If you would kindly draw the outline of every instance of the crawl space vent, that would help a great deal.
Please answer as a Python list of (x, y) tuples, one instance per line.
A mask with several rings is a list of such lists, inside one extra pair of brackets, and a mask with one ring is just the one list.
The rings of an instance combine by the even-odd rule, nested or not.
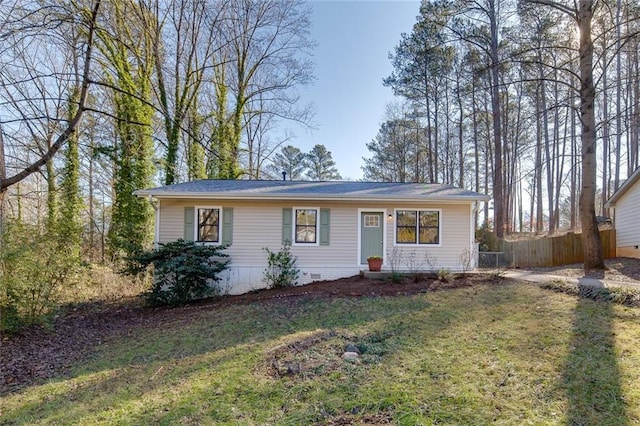
[(310, 277), (313, 280), (317, 280), (321, 279), (321, 274), (317, 273), (312, 273), (311, 272)]

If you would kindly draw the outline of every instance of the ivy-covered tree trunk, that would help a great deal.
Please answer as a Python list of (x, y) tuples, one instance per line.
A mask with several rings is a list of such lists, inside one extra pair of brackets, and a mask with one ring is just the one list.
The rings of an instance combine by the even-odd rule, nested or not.
[(55, 170), (53, 162), (49, 161), (46, 165), (47, 196), (47, 214), (45, 226), (49, 229), (53, 229), (57, 223), (58, 207), (56, 191), (55, 174)]
[(194, 102), (188, 114), (187, 121), (188, 128), (187, 143), (187, 171), (188, 179), (191, 180), (206, 179), (207, 176), (205, 164), (205, 153), (199, 138), (201, 134), (202, 119), (197, 111), (197, 104)]
[(234, 162), (232, 151), (236, 138), (233, 128), (229, 121), (227, 104), (228, 100), (228, 92), (226, 78), (226, 65), (223, 63), (216, 67), (216, 81), (215, 85), (216, 97), (216, 105), (215, 122), (209, 147), (209, 157), (207, 163), (207, 174), (210, 179), (236, 179), (239, 174), (236, 170), (237, 166)]
[(132, 194), (134, 190), (148, 187), (152, 184), (153, 168), (153, 147), (151, 129), (152, 110), (138, 99), (126, 94), (116, 95), (116, 108), (118, 120), (116, 127), (118, 142), (115, 164), (114, 195), (111, 223), (108, 234), (109, 247), (111, 255), (114, 259), (142, 251), (152, 241), (152, 214), (151, 207), (147, 201)]
[(6, 188), (2, 187), (2, 183), (6, 178), (6, 169), (5, 156), (4, 139), (2, 131), (2, 127), (0, 125), (0, 243), (2, 243), (1, 239), (4, 231), (6, 221), (5, 204)]
[[(58, 223), (57, 230), (60, 245), (64, 247), (70, 257), (79, 261), (81, 249), (81, 241), (82, 225), (81, 220), (82, 200), (79, 187), (80, 172), (79, 161), (79, 143), (78, 132), (74, 132), (68, 139), (65, 154), (65, 164), (60, 189), (60, 213), (58, 216)], [(73, 91), (69, 101), (69, 119), (73, 118), (77, 112), (77, 106), (78, 98), (80, 93), (77, 87)]]
[[(112, 214), (110, 226), (107, 237), (110, 255), (115, 260), (140, 252), (152, 242), (153, 231), (152, 218), (152, 209), (147, 200), (141, 199), (133, 194), (134, 190), (151, 187), (154, 172), (153, 157), (152, 121), (154, 112), (150, 104), (152, 74), (153, 76), (152, 39), (146, 31), (148, 26), (153, 24), (153, 14), (142, 5), (119, 1), (112, 4), (115, 38), (110, 34), (102, 33), (103, 50), (109, 61), (114, 74), (114, 86), (119, 89), (114, 91), (113, 98), (115, 113), (116, 146), (114, 152), (114, 173)], [(131, 24), (137, 19), (137, 25)]]

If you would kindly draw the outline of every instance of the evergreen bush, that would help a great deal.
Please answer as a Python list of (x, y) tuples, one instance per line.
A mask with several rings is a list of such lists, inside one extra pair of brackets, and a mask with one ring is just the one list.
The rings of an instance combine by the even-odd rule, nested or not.
[(204, 245), (185, 241), (181, 239), (174, 242), (159, 245), (158, 249), (151, 250), (132, 256), (127, 273), (132, 274), (140, 274), (147, 270), (148, 266), (153, 265), (154, 278), (151, 288), (145, 295), (147, 302), (153, 306), (168, 305), (182, 305), (193, 300), (222, 294), (223, 290), (218, 284), (220, 272), (226, 269), (229, 261), (227, 254), (222, 252), (227, 248), (223, 246)]

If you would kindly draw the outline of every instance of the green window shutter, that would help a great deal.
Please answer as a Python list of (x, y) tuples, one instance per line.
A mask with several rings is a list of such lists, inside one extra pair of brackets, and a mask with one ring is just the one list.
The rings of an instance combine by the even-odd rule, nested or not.
[(185, 207), (184, 212), (184, 241), (195, 241), (194, 230), (194, 207)]
[(329, 245), (330, 227), (330, 209), (320, 209), (319, 244), (322, 245)]
[(233, 208), (226, 207), (222, 209), (222, 245), (232, 245), (233, 227)]
[(282, 217), (282, 244), (292, 243), (292, 219), (293, 221), (292, 212), (292, 208), (284, 208), (282, 212), (283, 216)]

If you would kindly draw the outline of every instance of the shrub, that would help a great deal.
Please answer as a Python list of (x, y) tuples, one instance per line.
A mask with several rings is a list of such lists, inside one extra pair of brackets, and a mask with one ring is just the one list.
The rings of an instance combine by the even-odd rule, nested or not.
[(394, 271), (391, 274), (391, 280), (394, 284), (398, 284), (402, 282), (403, 276), (400, 272)]
[(0, 332), (13, 332), (23, 326), (46, 321), (47, 317), (57, 308), (61, 290), (74, 285), (80, 268), (78, 259), (63, 252), (64, 248), (59, 245), (56, 232), (53, 227), (44, 231), (35, 226), (9, 220), (0, 239)]
[[(424, 262), (420, 260), (420, 259), (415, 251), (412, 251), (405, 255), (405, 265), (409, 274), (409, 275), (414, 282), (419, 282), (422, 277), (422, 271), (424, 268)], [(425, 253), (425, 260), (427, 255), (429, 253)]]
[(296, 265), (296, 258), (290, 251), (290, 246), (287, 242), (278, 252), (273, 252), (267, 248), (263, 248), (267, 252), (268, 265), (264, 272), (264, 280), (269, 288), (277, 288), (290, 287), (296, 284), (300, 272)]
[(147, 302), (153, 306), (166, 305), (181, 305), (196, 299), (218, 295), (222, 294), (222, 288), (216, 284), (220, 280), (219, 273), (226, 269), (229, 261), (227, 254), (223, 253), (225, 246), (202, 245), (182, 240), (159, 245), (158, 249), (148, 251), (132, 256), (129, 260), (130, 265), (126, 272), (130, 274), (140, 274), (147, 270), (148, 266), (153, 265), (154, 278), (151, 288), (145, 295)]
[(465, 274), (471, 270), (473, 265), (478, 258), (478, 253), (475, 247), (471, 249), (465, 249), (460, 253), (459, 257), (460, 265), (461, 265), (463, 274)]
[(398, 247), (394, 247), (392, 251), (388, 252), (387, 257), (389, 266), (390, 266), (392, 273), (395, 273), (399, 271), (401, 258), (401, 253)]
[(449, 282), (453, 279), (453, 275), (451, 271), (450, 270), (445, 268), (442, 268), (437, 271), (437, 276), (438, 280), (445, 283)]
[(499, 251), (498, 240), (494, 233), (485, 225), (476, 231), (476, 240), (479, 245), (479, 252), (494, 252)]

